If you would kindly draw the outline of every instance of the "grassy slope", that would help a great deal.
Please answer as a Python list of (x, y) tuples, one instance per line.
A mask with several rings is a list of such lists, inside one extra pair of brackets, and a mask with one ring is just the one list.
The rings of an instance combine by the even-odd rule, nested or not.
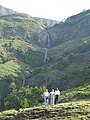
[(62, 103), (57, 105), (51, 106), (46, 107), (42, 106), (30, 108), (23, 110), (21, 110), (18, 112), (14, 110), (6, 111), (0, 113), (0, 120), (7, 120), (5, 119), (10, 120), (8, 119), (13, 120), (35, 120), (33, 119), (38, 120), (43, 120), (41, 119), (50, 120), (59, 120), (57, 119), (64, 120), (89, 120), (90, 118), (90, 101), (78, 101), (76, 102)]
[[(11, 54), (16, 58), (14, 58), (16, 62), (14, 63), (20, 66), (25, 65), (23, 66), (29, 65), (27, 66), (37, 67), (34, 71), (35, 74), (33, 74), (29, 81), (30, 82), (30, 86), (38, 85), (43, 85), (43, 84), (50, 88), (58, 86), (61, 89), (65, 89), (74, 87), (81, 84), (83, 80), (83, 83), (88, 82), (90, 78), (89, 74), (90, 72), (89, 62), (90, 58), (89, 52), (90, 50), (90, 37), (83, 39), (82, 40), (70, 41), (66, 43), (60, 45), (49, 50), (48, 53), (47, 59), (45, 64), (43, 67), (37, 68), (42, 65), (43, 65), (44, 55), (45, 54), (44, 50), (38, 47), (35, 48), (34, 46), (30, 44), (20, 40), (12, 40), (14, 41), (7, 40), (1, 41), (1, 45), (3, 45), (7, 44), (8, 48), (11, 48), (12, 50), (12, 51), (8, 53)], [(5, 64), (1, 64), (1, 66), (2, 66), (7, 63), (3, 63)], [(11, 46), (9, 46), (9, 44), (11, 41)], [(3, 49), (2, 46), (0, 48)], [(33, 78), (33, 82), (31, 82), (32, 80)], [(8, 60), (7, 65), (9, 62)], [(7, 70), (6, 67), (5, 69)], [(64, 88), (63, 86), (64, 83)], [(11, 71), (13, 71), (12, 69)]]
[(12, 15), (0, 16), (0, 28), (1, 28), (0, 30), (1, 34), (1, 38), (8, 39), (18, 39), (16, 38), (27, 40), (31, 38), (32, 36), (32, 38), (36, 36), (35, 35), (34, 33), (37, 33), (44, 29), (45, 27), (42, 22), (36, 20), (32, 17), (28, 15), (24, 14), (14, 14)]
[[(29, 66), (32, 66), (32, 64), (30, 65), (31, 64), (28, 65), (27, 61), (29, 61), (29, 64), (31, 59), (32, 60), (34, 60), (31, 62), (38, 64), (42, 61), (38, 60), (43, 56), (43, 51), (44, 53), (43, 49), (42, 49), (38, 47), (36, 48), (31, 45), (33, 44), (30, 44), (24, 41), (18, 40), (12, 40), (14, 41), (8, 40), (2, 40), (0, 43), (0, 49), (1, 53), (0, 60), (1, 60), (0, 69), (1, 73), (0, 71), (0, 77), (2, 77), (10, 75), (11, 73), (15, 75), (15, 72), (19, 72), (19, 68), (22, 67)], [(2, 55), (4, 60), (5, 58), (6, 60), (3, 64), (2, 61)], [(27, 60), (25, 63), (24, 58), (26, 55), (27, 59), (25, 60)], [(6, 43), (6, 47), (2, 47), (5, 45)], [(11, 46), (8, 44), (11, 43)]]
[(90, 118), (90, 85), (86, 85), (78, 87), (77, 88), (65, 91), (61, 91), (60, 102), (62, 103), (57, 104), (57, 105), (45, 107), (44, 105), (30, 108), (22, 109), (18, 110), (20, 111), (14, 110), (8, 110), (1, 112), (0, 113), (0, 120), (29, 120), (27, 119), (32, 120), (43, 120), (41, 119), (50, 120), (59, 120), (57, 119), (64, 120), (89, 120)]
[[(56, 88), (56, 86), (60, 89), (67, 89), (78, 86), (78, 85), (83, 84), (84, 84), (90, 80), (90, 46), (90, 39), (89, 37), (84, 39), (78, 40), (70, 41), (62, 44), (56, 47), (51, 48), (53, 49), (48, 50), (48, 54), (46, 62), (43, 67), (38, 70), (38, 73), (31, 78), (30, 79), (30, 85), (40, 85), (44, 84), (49, 88)], [(31, 82), (34, 78), (34, 82), (31, 83)]]
[(68, 90), (64, 91), (61, 91), (61, 94), (60, 98), (61, 102), (75, 101), (80, 100), (90, 100), (90, 83), (87, 83), (89, 84), (82, 85), (78, 87)]

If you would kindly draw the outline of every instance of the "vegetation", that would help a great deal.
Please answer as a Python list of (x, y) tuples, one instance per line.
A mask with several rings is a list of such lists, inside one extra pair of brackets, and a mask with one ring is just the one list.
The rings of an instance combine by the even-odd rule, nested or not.
[(22, 39), (26, 40), (30, 40), (31, 37), (33, 39), (34, 36), (33, 35), (35, 32), (36, 34), (45, 28), (45, 25), (41, 22), (37, 20), (36, 20), (32, 17), (28, 15), (24, 14), (14, 14), (12, 15), (0, 16), (0, 22), (1, 26), (0, 24), (2, 30), (1, 33), (1, 38), (8, 39), (13, 39), (11, 40), (15, 39), (19, 39), (23, 40)]
[(17, 72), (19, 72), (20, 68), (21, 67), (17, 64), (15, 64), (15, 62), (11, 60), (12, 61), (9, 61), (3, 64), (0, 64), (0, 77), (3, 78), (6, 76), (13, 75), (15, 77), (17, 77)]
[(5, 100), (5, 105), (6, 109), (12, 109), (27, 108), (33, 106), (37, 106), (38, 104), (42, 104), (43, 102), (43, 94), (45, 90), (45, 87), (39, 87), (41, 88), (36, 87), (32, 87), (30, 88), (27, 86), (26, 88), (22, 87), (22, 88), (18, 90), (14, 89), (14, 87), (12, 87), (12, 90), (8, 96)]
[(59, 119), (66, 120), (89, 120), (90, 118), (90, 101), (76, 101), (78, 102), (74, 102), (64, 103), (53, 106), (46, 107), (42, 106), (35, 107), (22, 110), (22, 109), (18, 112), (14, 110), (6, 111), (0, 113), (1, 120), (6, 120), (4, 119), (10, 120), (8, 119), (14, 120), (18, 120), (16, 119), (23, 120), (21, 119), (25, 120), (32, 119), (30, 120), (34, 119), (43, 120), (41, 119), (52, 120), (52, 119), (55, 120)]
[[(30, 85), (32, 86), (44, 84), (45, 85), (51, 89), (54, 88), (56, 88), (56, 86), (61, 90), (63, 90), (73, 88), (79, 86), (80, 84), (84, 84), (89, 82), (90, 78), (90, 66), (89, 62), (90, 58), (89, 52), (90, 50), (90, 39), (89, 37), (81, 40), (76, 40), (67, 42), (52, 48), (48, 50), (48, 53), (46, 61), (43, 67), (37, 68), (39, 69), (34, 69), (34, 73), (36, 70), (36, 74), (29, 79)], [(34, 82), (30, 82), (33, 81), (34, 79)]]
[(75, 101), (82, 100), (90, 100), (90, 83), (89, 85), (87, 84), (83, 85), (80, 85), (80, 86), (73, 89), (70, 89), (66, 91), (61, 91), (61, 97), (60, 98), (61, 102)]
[[(13, 99), (11, 98), (16, 96), (17, 100), (18, 98), (18, 91), (14, 93), (9, 94), (11, 93), (10, 92), (9, 88), (11, 84), (13, 85), (13, 81), (15, 83), (16, 87), (17, 91), (18, 90), (22, 87), (23, 81), (23, 79), (27, 79), (29, 76), (30, 78), (31, 72), (32, 67), (34, 70), (34, 67), (39, 66), (42, 64), (43, 56), (43, 52), (44, 50), (40, 48), (39, 47), (35, 48), (30, 44), (26, 42), (19, 40), (13, 40), (15, 41), (7, 40), (3, 40), (0, 42), (1, 48), (1, 54), (0, 59), (1, 57), (0, 72), (0, 95), (3, 102), (4, 100), (8, 95), (7, 101), (8, 99), (7, 105), (4, 101), (6, 110), (9, 107), (7, 107), (9, 103), (8, 102), (12, 102), (11, 101), (9, 101)], [(10, 106), (9, 104), (10, 108), (15, 107), (13, 108), (17, 108), (16, 105), (12, 105)], [(16, 102), (13, 104), (17, 103), (18, 105), (18, 107), (22, 107), (22, 105), (19, 105), (18, 102)], [(24, 100), (25, 99), (27, 102), (27, 99), (28, 98), (23, 98), (23, 102)], [(27, 71), (28, 71), (29, 75), (26, 73), (24, 72)], [(4, 109), (4, 105), (3, 105), (1, 109)], [(3, 88), (6, 87), (6, 89)], [(15, 86), (11, 86), (13, 87)], [(27, 104), (29, 104), (28, 102)]]
[[(89, 109), (90, 105), (89, 99), (90, 101), (90, 48), (90, 27), (88, 27), (90, 23), (89, 20), (90, 16), (89, 11), (85, 12), (69, 18), (64, 22), (57, 24), (50, 28), (46, 28), (46, 27), (41, 21), (37, 20), (30, 16), (25, 14), (16, 14), (10, 15), (0, 16), (0, 111), (5, 110), (16, 109), (12, 111), (0, 112), (0, 119), (16, 119), (20, 117), (26, 120), (29, 119), (57, 119), (71, 119), (76, 120), (80, 119), (85, 120), (90, 118), (90, 113)], [(57, 105), (49, 108), (48, 109), (42, 106), (43, 108), (38, 107), (34, 108), (30, 108), (28, 107), (39, 106), (43, 103), (43, 97), (42, 95), (46, 88), (48, 88), (50, 92), (52, 88), (56, 89), (57, 86), (61, 92), (61, 102), (67, 102), (79, 100), (83, 102), (74, 102)], [(27, 108), (31, 109), (27, 112), (22, 110), (22, 112), (15, 110), (20, 110), (20, 108)], [(50, 47), (46, 49), (49, 40), (50, 44)], [(46, 56), (46, 62), (44, 60)], [(40, 47), (40, 45), (44, 47)], [(46, 54), (47, 51), (47, 56)]]

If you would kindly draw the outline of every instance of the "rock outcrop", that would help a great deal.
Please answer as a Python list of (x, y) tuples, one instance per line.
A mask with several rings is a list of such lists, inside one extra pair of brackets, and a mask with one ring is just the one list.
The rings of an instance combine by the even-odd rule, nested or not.
[(0, 5), (0, 13), (1, 17), (3, 15), (8, 15), (17, 14), (18, 12), (12, 10), (4, 7)]
[(34, 17), (35, 19), (40, 21), (44, 23), (42, 24), (44, 24), (49, 27), (55, 26), (54, 25), (59, 23), (59, 21), (48, 19), (36, 17)]

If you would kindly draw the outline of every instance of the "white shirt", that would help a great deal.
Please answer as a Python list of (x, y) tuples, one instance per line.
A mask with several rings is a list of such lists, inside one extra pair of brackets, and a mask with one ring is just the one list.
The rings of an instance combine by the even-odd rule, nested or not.
[(58, 90), (56, 90), (55, 93), (55, 95), (60, 95), (60, 91)]
[(44, 92), (44, 96), (47, 97), (49, 96), (49, 92)]
[(51, 90), (50, 95), (54, 96), (55, 94), (56, 93), (52, 91)]

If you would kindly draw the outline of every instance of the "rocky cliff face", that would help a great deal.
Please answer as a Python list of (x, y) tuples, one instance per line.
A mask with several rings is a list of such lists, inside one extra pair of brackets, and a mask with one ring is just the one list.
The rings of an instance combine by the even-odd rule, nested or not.
[(18, 12), (12, 10), (4, 7), (0, 5), (0, 15), (6, 15), (17, 14)]
[[(78, 14), (74, 16), (69, 17), (66, 21), (62, 22), (58, 23), (60, 24), (55, 24), (54, 26), (47, 30), (49, 34), (51, 41), (51, 46), (53, 47), (63, 43), (67, 42), (71, 40), (75, 40), (84, 38), (90, 36), (90, 26), (89, 28), (90, 24), (90, 10), (83, 12)], [(43, 41), (42, 45), (46, 43), (44, 42), (47, 41), (47, 37), (45, 37), (45, 35), (48, 36), (45, 34), (45, 30), (43, 35), (43, 32), (41, 32), (38, 38), (40, 43), (40, 40)]]
[(41, 47), (46, 48), (50, 48), (51, 46), (51, 42), (49, 34), (47, 30), (45, 30), (41, 31), (38, 35), (38, 43)]
[(48, 19), (36, 17), (34, 17), (35, 19), (40, 21), (44, 23), (42, 24), (44, 24), (49, 27), (55, 26), (54, 25), (59, 23), (59, 21)]

